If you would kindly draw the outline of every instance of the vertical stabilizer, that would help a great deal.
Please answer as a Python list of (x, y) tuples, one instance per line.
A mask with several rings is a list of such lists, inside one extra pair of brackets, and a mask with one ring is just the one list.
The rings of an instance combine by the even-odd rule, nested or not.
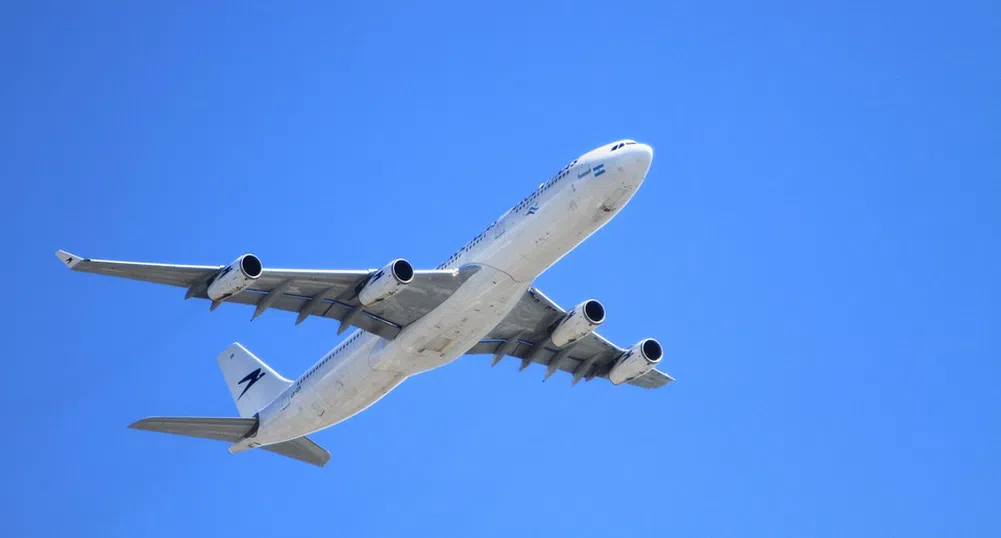
[(283, 377), (240, 344), (235, 342), (218, 356), (218, 363), (241, 417), (251, 417), (291, 385), (291, 381)]

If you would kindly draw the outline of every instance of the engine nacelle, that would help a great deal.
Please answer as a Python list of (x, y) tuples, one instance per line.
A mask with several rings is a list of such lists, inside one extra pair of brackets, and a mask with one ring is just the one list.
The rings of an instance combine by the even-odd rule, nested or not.
[(369, 306), (392, 296), (413, 280), (415, 274), (412, 265), (406, 260), (401, 258), (392, 261), (369, 278), (358, 293), (359, 302), (365, 306)]
[(236, 294), (246, 289), (257, 279), (261, 276), (263, 269), (260, 259), (249, 253), (238, 258), (232, 263), (218, 272), (209, 283), (206, 292), (209, 298), (214, 301), (218, 301)]
[(609, 380), (617, 386), (643, 375), (653, 369), (661, 359), (663, 354), (662, 346), (657, 340), (650, 338), (644, 340), (628, 349), (618, 360), (608, 375)]
[(553, 331), (551, 337), (553, 344), (560, 348), (567, 345), (593, 332), (605, 319), (605, 309), (599, 301), (591, 299), (579, 304), (562, 319)]

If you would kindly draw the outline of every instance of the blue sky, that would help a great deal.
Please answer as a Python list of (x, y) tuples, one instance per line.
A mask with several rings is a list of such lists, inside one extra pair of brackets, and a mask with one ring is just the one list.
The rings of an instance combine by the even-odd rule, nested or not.
[[(0, 4), (3, 122), (0, 139), (0, 175), (6, 188), (3, 280), (13, 301), (4, 314), (0, 518), (3, 536), (356, 535), (797, 536), (988, 536), (1001, 534), (1001, 294), (1000, 285), (1001, 13), (996, 2), (719, 2), (390, 4), (388, 3), (21, 2)], [(182, 300), (184, 291), (68, 272), (51, 255), (59, 247), (87, 256), (184, 263), (225, 263), (248, 250), (277, 267), (368, 268), (400, 256), (431, 268), (569, 160), (596, 146), (627, 136), (653, 145), (656, 156), (647, 183), (617, 219), (539, 279), (538, 286), (565, 306), (596, 296), (610, 312), (602, 334), (624, 345), (655, 335), (668, 349), (663, 365), (679, 382), (658, 392), (614, 387), (601, 380), (572, 388), (565, 374), (542, 384), (541, 366), (518, 373), (515, 360), (490, 369), (488, 357), (470, 357), (412, 379), (368, 411), (314, 437), (334, 455), (323, 470), (264, 453), (227, 455), (224, 444), (127, 430), (128, 423), (147, 415), (236, 415), (214, 356), (238, 340), (288, 376), (298, 375), (338, 341), (335, 323), (272, 312), (251, 323), (251, 310)]]

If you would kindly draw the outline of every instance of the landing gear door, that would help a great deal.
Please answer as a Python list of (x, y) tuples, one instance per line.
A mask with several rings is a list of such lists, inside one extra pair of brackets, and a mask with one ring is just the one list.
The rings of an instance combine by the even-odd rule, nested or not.
[(601, 209), (605, 212), (611, 212), (620, 209), (626, 200), (627, 189), (624, 187), (619, 187), (611, 193), (608, 197), (602, 204)]

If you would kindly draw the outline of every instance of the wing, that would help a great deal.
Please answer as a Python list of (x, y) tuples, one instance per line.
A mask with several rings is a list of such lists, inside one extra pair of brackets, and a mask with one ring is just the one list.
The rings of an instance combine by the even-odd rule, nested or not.
[[(507, 354), (522, 359), (521, 370), (535, 362), (547, 366), (546, 379), (558, 370), (572, 374), (574, 385), (582, 379), (588, 381), (597, 377), (606, 377), (617, 360), (626, 351), (596, 333), (592, 333), (563, 348), (556, 348), (549, 339), (550, 329), (567, 312), (537, 289), (533, 288), (528, 290), (509, 315), (483, 340), (470, 349), (466, 354), (494, 354), (494, 365)], [(658, 370), (651, 371), (627, 383), (644, 388), (658, 388), (672, 381), (672, 377)]]
[[(470, 276), (478, 270), (474, 265), (458, 270), (417, 270), (412, 281), (391, 297), (365, 308), (359, 303), (356, 291), (377, 270), (339, 270), (263, 269), (262, 275), (246, 290), (226, 298), (224, 302), (256, 305), (253, 319), (271, 308), (299, 313), (296, 324), (312, 315), (341, 320), (340, 332), (352, 325), (387, 339), (393, 339), (403, 328), (432, 310), (446, 300)], [(160, 264), (85, 258), (60, 250), (55, 255), (72, 270), (169, 285), (188, 289), (185, 298), (193, 297), (207, 299), (206, 282), (226, 266)]]

